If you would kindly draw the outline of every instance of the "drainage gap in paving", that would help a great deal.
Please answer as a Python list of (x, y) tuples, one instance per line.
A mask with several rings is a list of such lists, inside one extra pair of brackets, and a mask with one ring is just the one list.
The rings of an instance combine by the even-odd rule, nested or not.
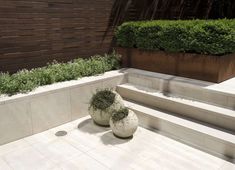
[(55, 133), (55, 136), (60, 137), (68, 135), (67, 134), (67, 132), (65, 131), (59, 131)]

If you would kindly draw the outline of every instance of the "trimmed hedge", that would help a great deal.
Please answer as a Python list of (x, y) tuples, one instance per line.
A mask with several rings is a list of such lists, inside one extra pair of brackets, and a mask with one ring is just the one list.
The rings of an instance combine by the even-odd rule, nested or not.
[(120, 56), (114, 52), (109, 55), (105, 54), (104, 56), (94, 56), (89, 59), (83, 59), (79, 58), (67, 63), (60, 63), (54, 62), (49, 64), (45, 67), (32, 69), (33, 70), (22, 70), (16, 73), (11, 75), (8, 73), (0, 73), (0, 94), (4, 94), (13, 95), (19, 93), (25, 93), (31, 91), (36, 88), (36, 87), (55, 83), (70, 80), (74, 80), (86, 76), (90, 76), (95, 75), (119, 68), (120, 64), (119, 65)]
[(127, 22), (123, 24), (117, 28), (116, 33), (117, 44), (122, 47), (138, 48), (142, 49), (153, 50), (162, 50), (170, 52), (185, 52), (205, 54), (222, 55), (235, 52), (235, 19), (230, 20), (228, 19), (224, 19), (220, 20), (175, 20), (177, 21), (169, 20), (147, 21), (131, 22)]

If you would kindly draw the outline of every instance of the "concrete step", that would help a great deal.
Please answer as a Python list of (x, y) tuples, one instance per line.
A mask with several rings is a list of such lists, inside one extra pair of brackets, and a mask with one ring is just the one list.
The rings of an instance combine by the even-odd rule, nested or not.
[(224, 156), (234, 159), (235, 155), (235, 135), (232, 134), (225, 131), (220, 130), (195, 122), (182, 118), (172, 115), (166, 112), (154, 109), (132, 102), (126, 100), (125, 105), (134, 111), (138, 115), (140, 125), (146, 128), (148, 128), (153, 130), (157, 130), (161, 133), (180, 141), (220, 157), (226, 158)]
[(172, 96), (166, 93), (161, 93), (158, 91), (153, 89), (147, 88), (140, 86), (127, 83), (128, 84), (117, 85), (117, 92), (123, 97), (129, 100), (132, 100), (146, 105), (175, 113), (180, 116), (186, 117), (191, 119), (210, 124), (217, 127), (226, 129), (231, 131), (235, 133), (235, 111), (213, 105), (178, 97)]
[(218, 84), (213, 83), (204, 81), (197, 80), (181, 77), (170, 75), (163, 74), (159, 73), (155, 73), (147, 71), (135, 69), (129, 69), (125, 71), (128, 72), (128, 83), (134, 84), (157, 90), (161, 92), (167, 93), (187, 99), (190, 99), (226, 108), (233, 110), (235, 110), (235, 88), (228, 88), (228, 85), (224, 84), (227, 82), (225, 82)]

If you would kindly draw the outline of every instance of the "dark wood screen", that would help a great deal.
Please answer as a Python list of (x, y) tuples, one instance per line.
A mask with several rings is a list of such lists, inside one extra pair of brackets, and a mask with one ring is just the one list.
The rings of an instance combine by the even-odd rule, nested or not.
[(235, 18), (235, 0), (0, 0), (0, 71), (5, 71), (14, 72), (23, 68), (30, 68), (42, 66), (54, 60), (61, 61), (66, 61), (80, 57), (88, 57), (95, 54), (102, 54), (109, 51), (112, 46), (113, 28), (124, 21), (129, 20), (164, 19), (166, 19), (219, 18), (227, 17), (228, 18)]
[[(31, 68), (45, 65), (48, 62), (53, 60), (66, 61), (79, 57), (87, 57), (96, 54), (102, 54), (108, 51), (112, 37), (112, 32), (105, 34), (106, 29), (108, 24), (113, 2), (112, 0), (0, 0), (0, 71), (8, 71), (13, 72), (23, 68)], [(107, 36), (103, 39), (104, 34)]]

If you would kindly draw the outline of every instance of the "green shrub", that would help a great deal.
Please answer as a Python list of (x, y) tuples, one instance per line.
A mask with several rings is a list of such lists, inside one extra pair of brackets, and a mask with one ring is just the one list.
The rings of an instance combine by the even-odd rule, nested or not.
[(0, 94), (4, 94), (13, 95), (19, 93), (25, 93), (31, 91), (39, 86), (51, 84), (53, 83), (77, 79), (81, 77), (95, 75), (119, 68), (120, 56), (114, 52), (109, 55), (105, 54), (104, 56), (94, 56), (88, 59), (83, 59), (79, 58), (67, 63), (62, 63), (54, 62), (45, 67), (32, 69), (33, 70), (21, 70), (16, 73), (11, 75), (7, 73), (0, 73)]
[(124, 107), (126, 108), (123, 108), (119, 110), (118, 110), (114, 113), (113, 114), (111, 118), (113, 122), (116, 122), (121, 120), (128, 116), (129, 112), (128, 108)]
[(7, 94), (11, 95), (15, 93), (16, 93), (17, 90), (18, 92), (18, 83), (15, 83), (17, 82), (13, 79), (12, 78), (8, 73), (0, 73), (0, 94)]
[(112, 91), (108, 89), (103, 89), (105, 90), (100, 90), (96, 92), (97, 93), (93, 95), (90, 102), (90, 107), (93, 107), (95, 109), (104, 110), (110, 107), (115, 101), (116, 94), (112, 92)]
[(125, 47), (135, 47), (136, 43), (136, 37), (137, 31), (141, 23), (142, 22), (128, 22), (130, 23), (125, 23), (121, 25), (123, 26), (118, 27), (115, 34), (116, 34), (117, 39), (117, 43), (120, 44)]
[(189, 20), (181, 21), (183, 20), (172, 21), (164, 20), (154, 21), (128, 22), (123, 24), (117, 28), (116, 33), (117, 44), (122, 47), (131, 47), (143, 49), (154, 50), (162, 50), (172, 52), (190, 52), (204, 54), (222, 55), (235, 52), (235, 19), (230, 20), (226, 19), (221, 20)]

